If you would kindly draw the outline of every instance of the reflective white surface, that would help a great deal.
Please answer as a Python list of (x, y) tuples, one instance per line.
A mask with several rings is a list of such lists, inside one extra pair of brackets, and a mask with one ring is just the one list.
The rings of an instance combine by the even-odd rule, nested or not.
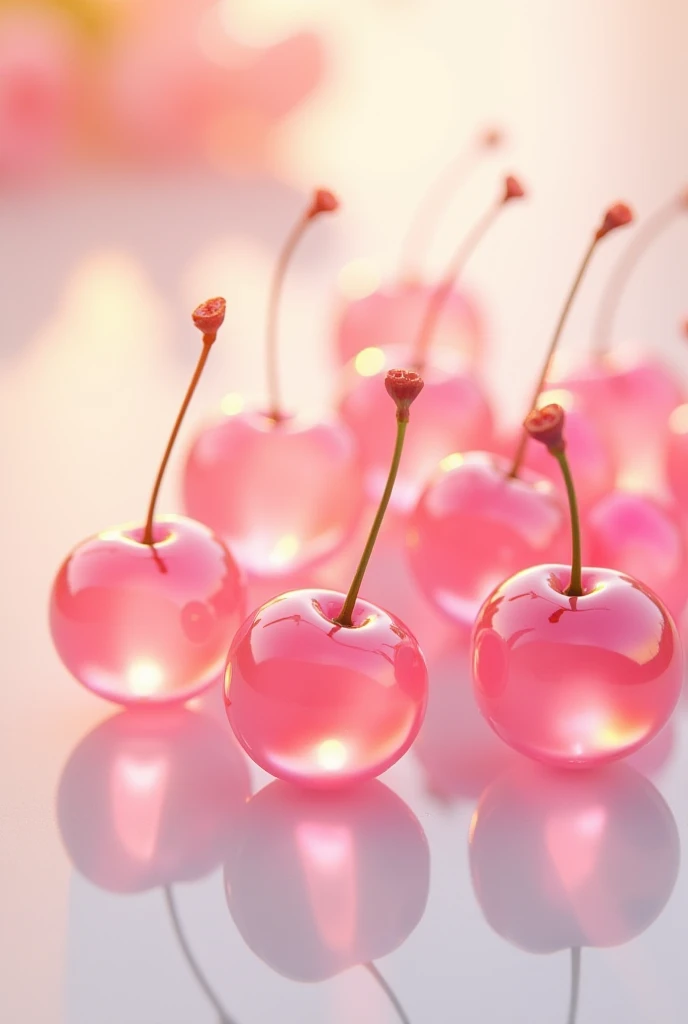
[[(0, 1020), (25, 1024), (246, 1024), (275, 1020), (305, 1024), (383, 1024), (407, 1021), (573, 1024), (571, 948), (582, 946), (577, 1024), (684, 1024), (688, 1002), (688, 887), (678, 848), (688, 848), (688, 712), (680, 706), (671, 728), (619, 776), (559, 794), (549, 780), (519, 815), (521, 762), (488, 733), (471, 702), (459, 654), (431, 658), (433, 696), (425, 729), (414, 749), (371, 792), (323, 806), (285, 796), (269, 814), (245, 798), (271, 784), (234, 751), (218, 698), (191, 708), (192, 724), (152, 725), (146, 738), (68, 677), (50, 646), (45, 610), (52, 575), (71, 545), (97, 529), (143, 515), (153, 472), (197, 352), (188, 314), (197, 302), (220, 291), (228, 295), (228, 328), (191, 412), (197, 421), (228, 392), (261, 393), (262, 308), (271, 253), (302, 199), (294, 187), (274, 182), (228, 182), (211, 177), (184, 181), (88, 181), (0, 199), (4, 283), (0, 293), (0, 510), (3, 577), (0, 605), (3, 706), (0, 722)], [(297, 124), (287, 174), (298, 189), (321, 183), (341, 187), (345, 212), (338, 225), (306, 245), (285, 306), (285, 336), (294, 339), (299, 358), (286, 361), (286, 386), (295, 403), (324, 406), (332, 380), (326, 344), (336, 272), (346, 260), (365, 255), (391, 268), (412, 201), (476, 121), (502, 117), (517, 141), (506, 161), (531, 181), (535, 197), (473, 267), (494, 329), (491, 383), (514, 415), (530, 385), (525, 356), (542, 350), (560, 298), (591, 223), (608, 200), (627, 195), (645, 213), (675, 188), (688, 165), (688, 147), (668, 113), (685, 90), (684, 45), (688, 16), (677, 4), (639, 5), (530, 1), (518, 8), (493, 0), (475, 13), (474, 34), (456, 28), (456, 5), (438, 3), (431, 22), (410, 2), (379, 4), (366, 33), (326, 4), (330, 35), (354, 54), (332, 93)], [(685, 267), (686, 235), (677, 230), (643, 272), (618, 324), (661, 348), (681, 367), (673, 327), (683, 313), (679, 268)], [(604, 254), (572, 324), (571, 345), (583, 336), (611, 254)], [(493, 193), (490, 175), (443, 226), (437, 252), (450, 248), (474, 201)], [(483, 793), (502, 772), (516, 773), (483, 798), (474, 834), (485, 841), (469, 850), (469, 831)], [(177, 509), (175, 479), (169, 478), (160, 507)], [(391, 118), (386, 143), (378, 128), (384, 114)]]

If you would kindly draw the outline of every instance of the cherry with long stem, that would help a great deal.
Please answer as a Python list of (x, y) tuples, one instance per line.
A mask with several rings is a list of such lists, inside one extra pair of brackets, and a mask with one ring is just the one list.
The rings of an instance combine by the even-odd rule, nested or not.
[(504, 188), (497, 201), (488, 208), (474, 225), (455, 252), (442, 278), (431, 294), (422, 319), (412, 355), (414, 368), (419, 372), (423, 372), (436, 328), (443, 309), (462, 270), (473, 253), (506, 204), (511, 200), (524, 197), (525, 192), (521, 184), (515, 177), (510, 175), (505, 180)]
[(361, 558), (341, 610), (335, 621), (339, 626), (352, 627), (352, 616), (366, 570), (379, 533), (392, 493), (400, 464), (410, 412), (410, 406), (420, 393), (425, 383), (417, 372), (396, 369), (388, 371), (385, 380), (386, 390), (396, 405), (397, 432), (393, 455), (385, 487)]
[(599, 306), (593, 330), (593, 352), (598, 359), (604, 356), (609, 350), (611, 346), (615, 321), (621, 301), (631, 277), (642, 257), (653, 242), (669, 228), (679, 216), (688, 212), (688, 190), (665, 202), (646, 218), (635, 234), (632, 240), (617, 262), (608, 281)]
[(447, 165), (433, 183), (420, 204), (410, 224), (401, 246), (400, 277), (412, 278), (423, 256), (427, 252), (443, 210), (456, 191), (465, 184), (473, 171), (485, 155), (496, 150), (503, 143), (503, 134), (499, 129), (491, 128), (482, 132)]
[[(530, 411), (535, 409), (551, 368), (552, 362), (574, 301), (599, 242), (613, 230), (628, 224), (632, 221), (633, 215), (627, 204), (619, 203), (613, 205), (606, 211), (602, 223), (595, 233), (586, 251), (565, 301), (553, 333), (529, 406)], [(528, 438), (527, 430), (522, 430), (509, 475), (513, 479), (519, 475), (526, 449)]]
[(309, 205), (293, 227), (284, 245), (277, 262), (271, 286), (268, 305), (266, 339), (266, 364), (269, 407), (268, 414), (276, 423), (284, 419), (284, 412), (279, 378), (278, 361), (278, 332), (279, 312), (284, 282), (287, 270), (296, 249), (311, 222), (320, 214), (336, 211), (339, 207), (339, 202), (332, 192), (320, 189), (315, 192)]
[(224, 320), (226, 308), (225, 300), (220, 297), (205, 301), (192, 314), (194, 324), (202, 333), (202, 352), (181, 406), (171, 433), (155, 480), (148, 507), (142, 543), (154, 547), (153, 527), (156, 505), (163, 478), (175, 443), (184, 418), (203, 371), (218, 331)]
[(580, 517), (574, 484), (565, 450), (565, 442), (563, 434), (565, 415), (563, 408), (557, 404), (551, 404), (539, 409), (532, 410), (524, 422), (524, 428), (528, 436), (544, 444), (550, 453), (558, 462), (565, 482), (570, 512), (572, 543), (571, 576), (569, 585), (564, 592), (569, 597), (579, 597), (583, 596), (582, 573), (581, 537)]

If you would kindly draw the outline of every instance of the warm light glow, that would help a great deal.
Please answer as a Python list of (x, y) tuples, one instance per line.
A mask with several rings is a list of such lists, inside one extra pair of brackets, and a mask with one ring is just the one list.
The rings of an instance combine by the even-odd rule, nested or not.
[(538, 399), (538, 405), (540, 408), (550, 404), (558, 404), (566, 411), (570, 411), (574, 403), (574, 399), (572, 393), (565, 389), (553, 389), (541, 393)]
[(381, 371), (385, 363), (385, 355), (381, 348), (373, 347), (368, 347), (359, 352), (354, 361), (356, 371), (362, 376), (366, 377), (373, 376)]
[(240, 394), (235, 392), (231, 392), (224, 396), (220, 403), (221, 411), (228, 416), (235, 415), (241, 412), (244, 407), (244, 397)]
[(347, 760), (347, 750), (343, 743), (337, 739), (331, 738), (321, 742), (317, 749), (317, 759), (320, 766), (327, 771), (337, 771), (343, 767)]
[(143, 658), (137, 660), (130, 665), (127, 675), (129, 688), (132, 695), (140, 697), (151, 696), (160, 690), (164, 681), (164, 671), (158, 663), (152, 660)]
[(297, 843), (308, 861), (324, 871), (337, 871), (350, 862), (353, 854), (352, 843), (352, 837), (349, 829), (341, 825), (305, 821), (298, 824), (296, 830)]
[(677, 434), (683, 434), (688, 433), (688, 402), (677, 407), (671, 414), (669, 418), (669, 426), (671, 431)]
[(474, 837), (475, 831), (477, 827), (479, 818), (479, 814), (478, 810), (475, 810), (472, 816), (469, 827), (468, 834), (468, 838), (469, 844), (472, 843)]
[(381, 277), (377, 268), (373, 262), (365, 258), (360, 258), (350, 262), (343, 267), (338, 276), (338, 282), (339, 290), (346, 299), (353, 300), (364, 298), (376, 290), (380, 283)]
[(443, 471), (448, 472), (459, 467), (464, 463), (465, 459), (463, 453), (455, 452), (448, 455), (440, 461), (440, 467)]
[(297, 553), (299, 549), (299, 541), (298, 537), (292, 534), (287, 534), (280, 538), (276, 543), (270, 555), (270, 564), (274, 566), (281, 566), (288, 563)]

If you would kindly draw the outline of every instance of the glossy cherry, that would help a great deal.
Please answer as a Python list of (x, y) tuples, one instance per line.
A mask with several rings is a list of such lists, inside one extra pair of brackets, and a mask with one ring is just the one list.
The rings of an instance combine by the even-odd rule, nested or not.
[[(423, 482), (441, 459), (449, 452), (474, 448), (489, 448), (493, 430), (492, 416), (488, 400), (476, 379), (464, 370), (456, 353), (449, 350), (436, 351), (434, 345), (444, 306), (460, 271), (487, 230), (510, 201), (525, 194), (518, 181), (509, 175), (497, 202), (486, 211), (460, 246), (444, 277), (431, 294), (410, 354), (416, 368), (424, 375), (427, 391), (423, 406), (419, 411), (394, 499), (394, 509), (404, 513), (413, 506)], [(397, 346), (386, 349), (374, 348), (364, 350), (344, 369), (338, 403), (340, 413), (357, 438), (362, 457), (367, 494), (377, 500), (385, 480), (387, 453), (393, 441), (393, 432), (381, 396), (380, 379), (395, 361), (403, 362), (403, 354)]]
[(611, 351), (614, 324), (619, 306), (634, 271), (649, 245), (688, 211), (688, 192), (684, 191), (661, 206), (643, 222), (615, 267), (603, 297), (594, 331), (594, 349), (588, 364), (580, 369), (557, 379), (550, 387), (566, 389), (572, 396), (603, 439), (612, 459), (619, 484), (625, 487), (661, 492), (665, 485), (665, 452), (671, 429), (668, 425), (672, 411), (685, 400), (684, 389), (675, 373), (650, 351)]
[(649, 495), (633, 491), (615, 490), (599, 501), (586, 515), (586, 557), (591, 564), (627, 572), (640, 579), (659, 596), (678, 624), (683, 613), (688, 597), (688, 555), (685, 529), (679, 510), (674, 503), (657, 499)]
[[(464, 151), (446, 167), (426, 195), (410, 225), (402, 245), (401, 270), (396, 279), (377, 287), (376, 276), (364, 261), (356, 261), (344, 268), (339, 279), (343, 300), (338, 313), (335, 337), (337, 352), (343, 365), (365, 350), (376, 350), (392, 345), (399, 347), (405, 361), (418, 334), (435, 286), (422, 280), (420, 267), (448, 201), (480, 160), (499, 149), (503, 141), (502, 131), (491, 128), (478, 134)], [(454, 287), (446, 297), (441, 321), (437, 326), (435, 343), (438, 348), (458, 349), (464, 364), (475, 365), (479, 362), (484, 345), (484, 328), (480, 309), (467, 293)]]
[(397, 405), (397, 440), (386, 489), (348, 594), (318, 589), (291, 591), (265, 603), (246, 620), (232, 643), (226, 667), (225, 698), (229, 721), (241, 745), (256, 763), (278, 778), (314, 787), (340, 786), (376, 776), (396, 762), (410, 746), (421, 725), (427, 698), (427, 668), (415, 638), (397, 617), (358, 597), (361, 583), (386, 510), (400, 461), (410, 405), (424, 385), (416, 373), (390, 371), (385, 386)]
[(269, 306), (267, 363), (269, 402), (266, 410), (244, 409), (241, 403), (222, 418), (203, 428), (192, 444), (184, 469), (183, 488), (185, 506), (190, 515), (207, 524), (228, 543), (240, 563), (252, 578), (289, 576), (331, 556), (353, 533), (363, 508), (363, 492), (359, 457), (354, 436), (345, 424), (334, 418), (315, 420), (284, 413), (277, 369), (277, 322), (282, 285), (290, 259), (308, 225), (320, 215), (338, 209), (338, 201), (331, 193), (319, 189), (293, 229), (277, 265)]
[(404, 802), (383, 784), (374, 780), (346, 791), (326, 794), (304, 791), (277, 781), (253, 796), (237, 828), (235, 850), (225, 868), (227, 900), (234, 923), (250, 949), (274, 970), (290, 979), (311, 982), (322, 981), (353, 967), (387, 955), (403, 943), (422, 917), (428, 896), (430, 863), (428, 845), (421, 826)]
[(668, 721), (680, 695), (683, 671), (681, 647), (674, 621), (658, 597), (633, 577), (610, 569), (582, 568), (578, 511), (563, 442), (564, 411), (553, 404), (530, 414), (525, 423), (530, 435), (545, 444), (560, 464), (569, 492), (572, 528), (572, 565), (540, 564), (510, 577), (492, 592), (478, 614), (471, 643), (476, 700), (490, 725), (512, 747), (531, 758), (561, 767), (587, 767), (625, 756), (651, 739)]
[[(514, 441), (515, 454), (509, 462), (500, 456), (480, 451), (460, 450), (446, 456), (426, 484), (409, 519), (407, 551), (415, 578), (432, 604), (454, 621), (470, 628), (483, 601), (500, 580), (547, 557), (559, 561), (564, 555), (566, 520), (565, 508), (541, 469), (551, 475), (550, 466), (539, 467), (540, 473), (523, 470), (522, 463), (530, 454), (522, 427)], [(566, 299), (552, 337), (534, 393), (532, 404), (542, 400), (542, 384), (567, 320), (568, 314), (597, 242), (626, 219), (617, 207), (610, 207), (594, 236)], [(577, 456), (594, 467), (596, 486), (609, 485), (601, 447), (579, 418), (573, 422)]]
[(173, 429), (153, 489), (145, 524), (130, 524), (101, 532), (78, 545), (61, 565), (51, 590), (50, 623), (54, 644), (65, 666), (81, 683), (101, 697), (123, 704), (163, 703), (187, 700), (218, 680), (228, 644), (245, 615), (245, 588), (239, 569), (222, 541), (202, 524), (180, 516), (155, 516), (157, 497), (176, 436), (224, 316), (224, 299), (213, 299), (194, 312), (194, 321), (203, 334), (202, 354)]

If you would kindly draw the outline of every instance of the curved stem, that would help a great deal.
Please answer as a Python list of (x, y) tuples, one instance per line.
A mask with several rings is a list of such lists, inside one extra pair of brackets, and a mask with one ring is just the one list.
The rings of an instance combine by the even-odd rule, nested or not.
[(413, 354), (413, 368), (419, 372), (423, 370), (441, 312), (461, 271), (504, 205), (504, 201), (501, 196), (499, 201), (488, 209), (473, 227), (456, 251), (442, 279), (430, 295), (418, 333)]
[(419, 273), (417, 269), (427, 252), (442, 213), (455, 191), (465, 183), (477, 164), (484, 145), (474, 142), (446, 166), (430, 187), (417, 209), (412, 219), (401, 246), (399, 277), (412, 277)]
[(215, 337), (214, 335), (203, 335), (203, 343), (202, 352), (177, 417), (166, 447), (156, 478), (149, 503), (142, 542), (148, 545), (154, 545), (153, 528), (155, 509), (159, 492), (168, 462), (183, 420), (202, 373)]
[(307, 211), (296, 223), (288, 236), (277, 262), (272, 280), (268, 305), (266, 340), (266, 360), (267, 386), (269, 406), (268, 413), (271, 418), (278, 421), (284, 418), (279, 376), (277, 351), (279, 311), (286, 271), (296, 248), (312, 217)]
[(397, 475), (404, 443), (405, 434), (408, 420), (399, 418), (399, 412), (397, 418), (397, 432), (394, 452), (385, 488), (366, 544), (361, 558), (340, 613), (334, 621), (341, 626), (352, 627), (352, 616), (363, 579), (389, 503)]
[(399, 1000), (388, 983), (381, 974), (376, 966), (373, 962), (362, 965), (371, 975), (382, 989), (394, 1008), (402, 1024), (410, 1024), (410, 1021)]
[(581, 950), (578, 946), (571, 948), (571, 986), (569, 1008), (567, 1019), (567, 1024), (576, 1024), (578, 1011), (580, 988), (581, 966)]
[(225, 1011), (219, 999), (209, 984), (191, 950), (183, 931), (181, 920), (177, 909), (172, 887), (167, 884), (163, 890), (166, 904), (171, 920), (174, 932), (183, 954), (196, 980), (214, 1009), (218, 1014), (218, 1024), (235, 1024), (234, 1020)]
[(582, 583), (582, 567), (580, 519), (575, 489), (564, 447), (557, 449), (550, 449), (550, 453), (557, 459), (563, 475), (566, 487), (570, 513), (572, 541), (572, 554), (571, 577), (569, 585), (565, 592), (566, 596), (582, 596), (583, 592)]
[(623, 296), (633, 272), (646, 249), (673, 221), (684, 205), (683, 201), (673, 196), (670, 201), (662, 205), (646, 218), (636, 230), (630, 243), (615, 264), (598, 307), (593, 329), (593, 352), (599, 358), (608, 352), (611, 346), (615, 319)]
[[(599, 240), (599, 236), (595, 235), (586, 252), (562, 309), (546, 354), (542, 369), (536, 385), (528, 408), (529, 412), (536, 408), (539, 396), (547, 379), (556, 350), (571, 308)], [(508, 477), (514, 478), (518, 476), (524, 456), (529, 434), (523, 428)]]

